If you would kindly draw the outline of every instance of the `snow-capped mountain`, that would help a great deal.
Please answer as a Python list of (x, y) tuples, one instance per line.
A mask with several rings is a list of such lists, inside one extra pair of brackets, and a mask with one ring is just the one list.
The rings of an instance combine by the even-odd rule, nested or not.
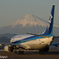
[[(46, 27), (49, 24), (45, 21), (43, 19), (39, 18), (39, 17), (29, 14), (25, 16), (20, 19), (12, 23), (12, 24), (9, 24), (9, 25), (0, 28), (0, 34), (4, 34), (4, 33), (11, 33), (12, 35), (14, 32), (15, 34), (24, 34), (28, 32), (31, 32), (31, 33), (42, 33), (45, 30)], [(55, 35), (57, 32), (56, 32), (56, 29), (57, 29), (58, 32), (59, 26), (57, 25), (54, 26), (56, 29), (54, 29)], [(58, 29), (57, 28), (58, 28)]]
[(18, 25), (22, 25), (22, 27), (27, 27), (27, 26), (31, 27), (36, 26), (34, 27), (38, 26), (36, 25), (44, 27), (45, 25), (45, 28), (47, 23), (43, 20), (39, 18), (36, 16), (29, 14), (20, 19), (9, 25), (7, 25), (12, 27), (10, 28), (12, 28)]

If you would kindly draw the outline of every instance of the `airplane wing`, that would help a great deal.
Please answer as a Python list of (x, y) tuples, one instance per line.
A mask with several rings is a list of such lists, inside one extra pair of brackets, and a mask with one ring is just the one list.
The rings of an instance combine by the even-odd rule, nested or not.
[(49, 38), (49, 36), (40, 35), (31, 33), (25, 33), (28, 34), (37, 36), (46, 37), (44, 38)]
[(0, 46), (5, 45), (9, 45), (11, 43), (1, 42), (0, 41)]
[(30, 48), (28, 45), (24, 45), (16, 44), (12, 43), (0, 42), (0, 46), (5, 45), (16, 47), (23, 48), (27, 49)]
[(0, 45), (19, 45), (17, 44), (8, 43), (4, 42), (0, 42)]
[(51, 45), (59, 45), (59, 42), (55, 43), (51, 43)]
[(16, 46), (20, 46), (21, 48), (21, 45), (17, 44), (8, 43), (4, 42), (0, 42), (0, 46), (5, 45)]
[(59, 36), (54, 36), (54, 38), (59, 38)]
[(59, 42), (55, 43), (51, 43), (50, 47), (52, 45), (53, 45), (57, 47), (58, 47), (59, 43)]

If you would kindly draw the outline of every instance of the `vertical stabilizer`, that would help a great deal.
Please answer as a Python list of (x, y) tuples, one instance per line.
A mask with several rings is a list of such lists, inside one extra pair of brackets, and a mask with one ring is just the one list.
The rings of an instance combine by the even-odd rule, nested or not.
[(56, 4), (53, 4), (51, 12), (49, 19), (49, 23), (47, 27), (45, 32), (44, 33), (45, 35), (49, 35), (49, 34), (53, 35), (53, 29), (54, 17), (55, 5)]

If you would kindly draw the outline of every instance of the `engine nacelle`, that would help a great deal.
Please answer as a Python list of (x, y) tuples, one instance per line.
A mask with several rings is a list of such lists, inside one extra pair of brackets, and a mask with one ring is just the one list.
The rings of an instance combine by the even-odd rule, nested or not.
[(4, 48), (5, 51), (8, 52), (12, 52), (13, 51), (13, 47), (10, 47), (6, 45)]

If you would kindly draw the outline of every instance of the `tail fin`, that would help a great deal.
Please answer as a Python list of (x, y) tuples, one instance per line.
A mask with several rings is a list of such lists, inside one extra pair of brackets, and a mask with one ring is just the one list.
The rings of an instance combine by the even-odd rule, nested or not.
[(53, 26), (54, 20), (54, 16), (55, 4), (53, 4), (50, 16), (49, 21), (49, 25), (47, 27), (45, 32), (44, 33), (45, 35), (49, 35), (49, 34), (53, 35)]

